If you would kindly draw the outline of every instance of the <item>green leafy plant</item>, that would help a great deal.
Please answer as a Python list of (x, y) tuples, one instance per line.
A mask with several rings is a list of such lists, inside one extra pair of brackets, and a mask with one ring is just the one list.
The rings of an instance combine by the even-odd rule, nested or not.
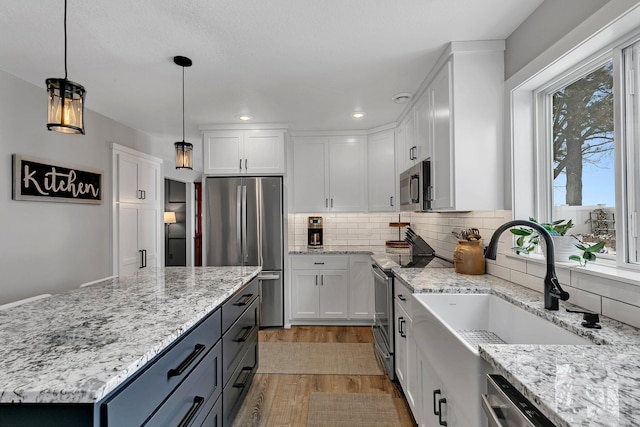
[(581, 242), (574, 245), (583, 252), (581, 256), (575, 255), (571, 255), (569, 258), (570, 260), (579, 262), (581, 266), (586, 267), (588, 261), (595, 262), (597, 257), (595, 253), (601, 250), (605, 245), (605, 241), (602, 241), (591, 246), (586, 246)]
[[(540, 242), (540, 236), (538, 232), (528, 227), (523, 226), (521, 227), (513, 228), (510, 230), (512, 234), (518, 236), (516, 240), (516, 246), (513, 248), (518, 254), (522, 252), (528, 254), (532, 252)], [(569, 229), (574, 227), (572, 220), (565, 221), (564, 219), (551, 222), (551, 223), (540, 223), (552, 236), (554, 235), (565, 236)], [(538, 223), (535, 218), (531, 217), (528, 219), (533, 222)]]

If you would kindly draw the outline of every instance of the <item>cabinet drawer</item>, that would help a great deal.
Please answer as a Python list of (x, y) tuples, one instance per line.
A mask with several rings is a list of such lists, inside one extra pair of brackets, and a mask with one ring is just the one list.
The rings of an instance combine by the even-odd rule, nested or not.
[(144, 425), (145, 427), (184, 426), (200, 426), (211, 409), (215, 401), (220, 395), (222, 391), (222, 384), (220, 380), (221, 356), (221, 346), (220, 341), (203, 359), (198, 365)]
[(256, 342), (253, 347), (249, 348), (242, 360), (234, 372), (228, 384), (224, 387), (223, 396), (223, 426), (231, 426), (235, 417), (250, 386), (258, 366), (258, 345)]
[(412, 291), (403, 284), (397, 278), (394, 282), (394, 299), (406, 312), (412, 318), (412, 305), (411, 301), (413, 297), (412, 296)]
[[(210, 409), (204, 420), (200, 426), (201, 427), (222, 427), (222, 401), (224, 400), (220, 396), (215, 402), (212, 409)], [(210, 400), (214, 400), (211, 397)]]
[(221, 310), (216, 311), (197, 325), (180, 340), (157, 359), (149, 363), (147, 368), (137, 376), (133, 377), (127, 385), (101, 405), (102, 426), (141, 425), (149, 416), (184, 379), (188, 375), (220, 338), (221, 324)]
[(333, 269), (331, 270), (340, 269), (349, 269), (349, 256), (324, 255), (326, 256), (307, 255), (293, 256), (291, 260), (292, 269)]
[(249, 307), (253, 300), (257, 298), (259, 294), (259, 281), (255, 277), (249, 284), (235, 294), (226, 302), (224, 304), (222, 308), (222, 333), (225, 333), (236, 321), (245, 309)]
[(247, 348), (256, 343), (258, 339), (259, 321), (259, 302), (256, 298), (251, 305), (234, 324), (223, 336), (223, 384), (226, 385), (245, 353)]

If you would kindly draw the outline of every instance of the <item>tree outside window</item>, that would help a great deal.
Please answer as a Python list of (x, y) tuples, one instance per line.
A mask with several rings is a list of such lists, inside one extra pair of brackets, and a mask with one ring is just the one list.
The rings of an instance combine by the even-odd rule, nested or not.
[(614, 225), (615, 221), (615, 183), (614, 168), (613, 63), (608, 62), (588, 74), (550, 94), (552, 99), (553, 181), (553, 219), (572, 219), (575, 225), (571, 233), (586, 243), (596, 243), (604, 240), (606, 253), (614, 254), (616, 249)]

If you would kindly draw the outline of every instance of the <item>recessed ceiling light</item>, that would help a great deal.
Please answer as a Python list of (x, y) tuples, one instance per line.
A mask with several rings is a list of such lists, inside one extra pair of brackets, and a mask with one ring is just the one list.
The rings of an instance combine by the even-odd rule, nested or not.
[(366, 114), (365, 112), (354, 112), (350, 114), (353, 119), (360, 119), (367, 115)]
[(238, 120), (245, 121), (249, 121), (253, 119), (254, 118), (250, 115), (246, 114), (242, 114), (238, 116), (237, 115)]
[(409, 102), (412, 98), (412, 94), (410, 93), (398, 93), (394, 95), (393, 94), (392, 99), (393, 101), (398, 104), (405, 104)]

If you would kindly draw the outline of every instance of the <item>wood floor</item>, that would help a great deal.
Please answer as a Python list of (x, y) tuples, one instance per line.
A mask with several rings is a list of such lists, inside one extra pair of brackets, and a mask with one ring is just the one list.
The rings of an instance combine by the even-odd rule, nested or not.
[[(256, 374), (247, 396), (233, 426), (281, 426), (302, 427), (306, 426), (309, 394), (313, 392), (349, 393), (378, 393), (391, 395), (398, 413), (402, 427), (415, 427), (415, 423), (402, 393), (386, 376), (306, 375)], [(259, 342), (319, 342), (342, 343), (372, 343), (373, 339), (370, 327), (355, 327), (295, 326), (290, 329), (264, 330), (259, 333)]]

